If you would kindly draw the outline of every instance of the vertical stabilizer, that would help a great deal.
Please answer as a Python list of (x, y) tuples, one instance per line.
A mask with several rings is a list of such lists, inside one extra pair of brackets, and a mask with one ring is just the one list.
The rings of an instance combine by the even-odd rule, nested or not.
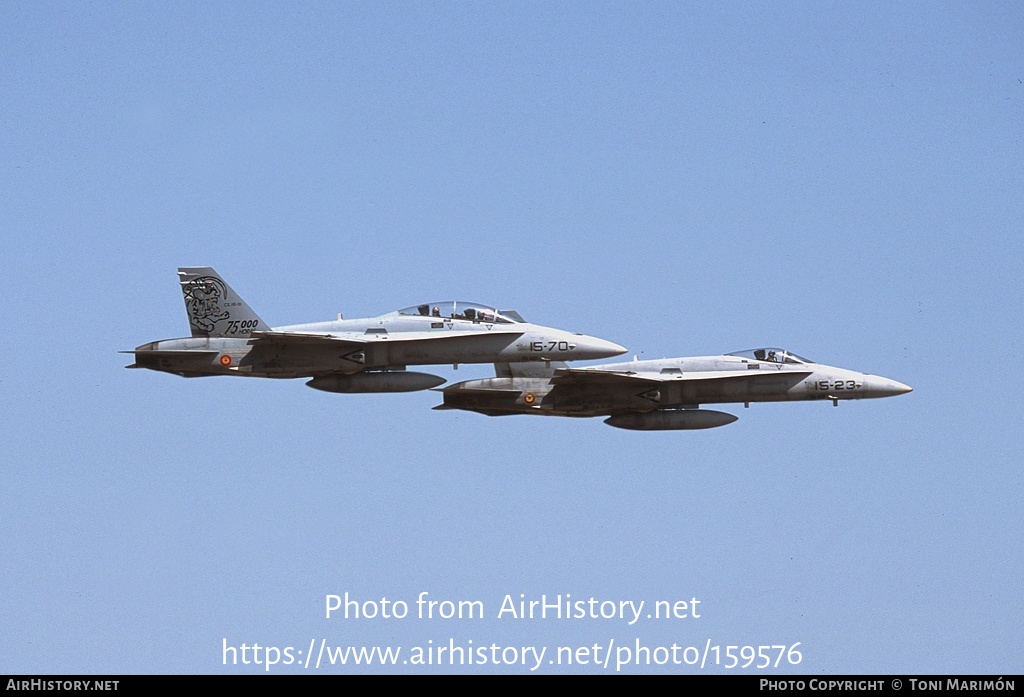
[(267, 331), (271, 328), (245, 303), (211, 267), (184, 267), (177, 270), (193, 337), (244, 337), (257, 330)]

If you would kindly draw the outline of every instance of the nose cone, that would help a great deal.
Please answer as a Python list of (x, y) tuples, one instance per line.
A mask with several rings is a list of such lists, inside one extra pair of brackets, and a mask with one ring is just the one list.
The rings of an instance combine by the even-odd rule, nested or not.
[(599, 359), (612, 357), (626, 353), (628, 349), (615, 343), (595, 337), (587, 336), (574, 336), (576, 347), (574, 354), (579, 356), (580, 359)]
[(864, 387), (867, 397), (884, 397), (895, 396), (908, 393), (912, 391), (911, 387), (897, 381), (882, 377), (876, 376), (870, 376), (864, 380)]

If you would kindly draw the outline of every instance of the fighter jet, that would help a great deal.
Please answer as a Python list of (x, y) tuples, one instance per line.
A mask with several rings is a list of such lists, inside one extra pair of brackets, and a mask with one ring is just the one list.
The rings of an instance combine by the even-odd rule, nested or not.
[(444, 403), (434, 409), (461, 409), (489, 415), (531, 414), (576, 417), (608, 416), (603, 422), (613, 427), (635, 430), (687, 430), (719, 427), (737, 421), (737, 417), (729, 413), (699, 408), (703, 404), (740, 403), (783, 401), (830, 400), (836, 407), (840, 400), (887, 397), (911, 392), (913, 388), (891, 379), (820, 364), (780, 348), (762, 348), (723, 355), (649, 360), (574, 368), (555, 363), (544, 365), (512, 364), (496, 365), (497, 377), (462, 382), (442, 388)]
[(177, 269), (191, 329), (191, 337), (150, 342), (134, 348), (135, 363), (125, 367), (150, 369), (189, 377), (231, 375), (277, 378), (309, 378), (307, 386), (331, 392), (404, 392), (435, 388), (446, 379), (426, 373), (405, 371), (408, 365), (560, 361), (607, 358), (627, 352), (622, 346), (594, 337), (528, 323), (516, 312), (470, 302), (450, 301), (419, 304), (374, 318), (343, 319), (270, 328), (211, 267), (190, 267)]

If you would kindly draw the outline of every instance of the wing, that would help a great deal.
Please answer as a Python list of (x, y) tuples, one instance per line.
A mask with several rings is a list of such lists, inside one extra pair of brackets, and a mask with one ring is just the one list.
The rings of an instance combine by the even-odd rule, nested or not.
[(292, 355), (321, 356), (309, 359), (314, 367), (321, 358), (329, 363), (340, 354), (341, 360), (367, 368), (395, 365), (417, 365), (490, 361), (521, 336), (523, 331), (503, 332), (412, 332), (374, 333), (373, 328), (367, 333), (350, 332), (329, 334), (278, 331), (252, 332), (249, 342), (253, 345), (252, 360), (272, 364), (279, 356)]
[(455, 345), (466, 343), (474, 343), (487, 336), (501, 336), (507, 343), (522, 335), (523, 331), (506, 332), (470, 333), (455, 332), (447, 334), (441, 334), (428, 332), (362, 333), (347, 332), (334, 334), (326, 333), (322, 334), (295, 332), (265, 331), (253, 331), (250, 336), (250, 343), (256, 345), (302, 346), (311, 347), (363, 347), (385, 343), (401, 343), (405, 344), (428, 343), (435, 346), (441, 343)]
[(602, 384), (631, 384), (635, 385), (656, 384), (671, 382), (695, 382), (717, 380), (738, 380), (769, 381), (773, 378), (804, 378), (812, 373), (808, 370), (766, 371), (744, 371), (740, 370), (718, 371), (695, 371), (671, 373), (662, 373), (623, 371), (611, 371), (592, 369), (563, 369), (555, 371), (553, 382), (557, 384), (573, 383)]
[(676, 406), (695, 406), (705, 403), (725, 403), (755, 401), (769, 401), (780, 398), (813, 372), (808, 370), (735, 370), (672, 372), (661, 373), (588, 369), (569, 369), (556, 372), (552, 380), (555, 384), (552, 393), (565, 390), (561, 400), (565, 405), (599, 407), (613, 414), (616, 410), (635, 411), (640, 399), (665, 408)]
[(255, 331), (250, 334), (250, 344), (260, 347), (270, 347), (274, 346), (287, 347), (332, 347), (355, 348), (364, 346), (369, 343), (363, 336), (349, 333), (342, 335), (302, 333), (297, 332)]
[(652, 385), (662, 382), (662, 375), (650, 373), (646, 374), (631, 371), (625, 372), (588, 369), (566, 369), (555, 370), (551, 382), (556, 385), (572, 385), (581, 386), (585, 385), (606, 386), (620, 385), (625, 386), (634, 385), (632, 386)]

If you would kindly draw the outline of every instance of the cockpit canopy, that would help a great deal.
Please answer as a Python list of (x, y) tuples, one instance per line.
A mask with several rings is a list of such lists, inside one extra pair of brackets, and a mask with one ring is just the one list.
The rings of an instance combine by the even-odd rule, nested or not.
[(491, 307), (471, 302), (457, 301), (443, 301), (407, 307), (398, 311), (399, 315), (438, 317), (436, 318), (466, 320), (476, 322), (510, 324), (524, 321), (515, 311), (497, 311)]
[(734, 352), (727, 355), (774, 363), (793, 364), (813, 364), (814, 361), (804, 358), (781, 348), (759, 348), (749, 350)]

